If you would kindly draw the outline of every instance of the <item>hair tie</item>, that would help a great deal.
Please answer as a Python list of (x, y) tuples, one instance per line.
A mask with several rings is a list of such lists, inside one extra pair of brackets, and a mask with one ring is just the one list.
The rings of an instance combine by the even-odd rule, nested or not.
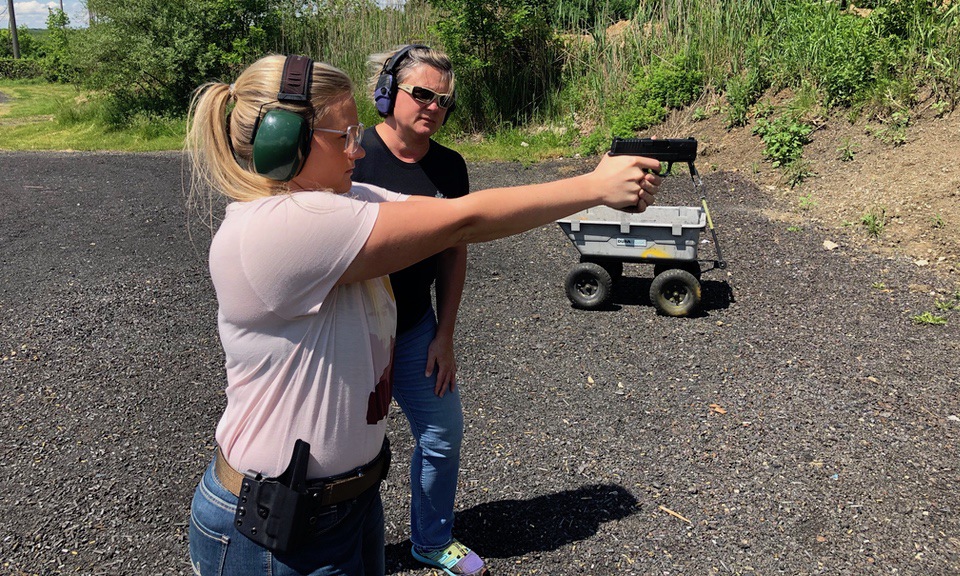
[(236, 100), (235, 88), (235, 84), (231, 83), (228, 88), (229, 96), (235, 100)]

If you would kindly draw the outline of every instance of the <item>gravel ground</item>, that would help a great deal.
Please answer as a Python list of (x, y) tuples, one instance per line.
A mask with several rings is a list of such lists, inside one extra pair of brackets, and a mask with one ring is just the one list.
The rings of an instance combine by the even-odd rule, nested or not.
[[(684, 320), (657, 316), (647, 297), (651, 268), (629, 264), (609, 310), (573, 310), (563, 293), (562, 281), (578, 254), (553, 224), (510, 239), (473, 247), (457, 337), (467, 428), (455, 533), (487, 558), (494, 574), (924, 574), (960, 574), (960, 519), (958, 449), (960, 438), (960, 311), (939, 311), (935, 302), (953, 298), (958, 287), (903, 258), (878, 256), (852, 238), (808, 224), (798, 232), (769, 217), (777, 202), (730, 173), (705, 177), (728, 268), (704, 273), (704, 313)], [(207, 235), (186, 233), (179, 155), (0, 154), (0, 502), (0, 574), (189, 574), (185, 537), (191, 492), (213, 451), (213, 429), (224, 404), (222, 358), (215, 329), (216, 304), (204, 264)], [(406, 524), (409, 436), (402, 414), (395, 408), (389, 417), (396, 464), (384, 490), (389, 574), (431, 574), (409, 560)], [(533, 166), (489, 164), (470, 166), (474, 188), (538, 181), (582, 170), (583, 162), (567, 161)], [(696, 204), (689, 183), (678, 177), (663, 188), (660, 204)], [(946, 326), (916, 325), (911, 317), (927, 310), (947, 317)], [(841, 245), (831, 252), (821, 246), (826, 238)]]

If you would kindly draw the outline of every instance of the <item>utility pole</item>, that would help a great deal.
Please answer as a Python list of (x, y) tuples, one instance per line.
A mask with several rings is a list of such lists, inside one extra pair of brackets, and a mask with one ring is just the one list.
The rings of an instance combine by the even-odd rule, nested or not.
[(19, 59), (20, 55), (18, 37), (18, 33), (16, 24), (13, 0), (7, 0), (9, 17), (9, 23), (12, 40), (12, 49), (14, 59)]

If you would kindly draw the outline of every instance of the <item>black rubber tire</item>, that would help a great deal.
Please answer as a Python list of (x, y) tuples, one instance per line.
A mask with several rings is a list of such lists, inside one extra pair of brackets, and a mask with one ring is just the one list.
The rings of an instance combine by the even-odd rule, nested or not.
[(699, 280), (689, 271), (678, 268), (664, 270), (656, 276), (650, 286), (650, 299), (657, 311), (664, 315), (676, 317), (688, 316), (699, 307), (701, 300), (701, 286)]
[(613, 281), (609, 272), (597, 263), (585, 262), (577, 265), (568, 274), (565, 281), (565, 291), (568, 298), (575, 307), (588, 310), (598, 308), (604, 305), (611, 296)]

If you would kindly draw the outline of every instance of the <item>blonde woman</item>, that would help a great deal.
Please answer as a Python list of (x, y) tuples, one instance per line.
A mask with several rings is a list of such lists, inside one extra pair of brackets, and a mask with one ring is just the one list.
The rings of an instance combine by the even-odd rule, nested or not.
[(203, 575), (384, 574), (384, 524), (378, 487), (389, 465), (389, 449), (385, 442), (385, 420), (390, 401), (396, 309), (388, 274), (452, 247), (512, 235), (597, 204), (642, 210), (652, 203), (660, 182), (658, 161), (635, 157), (604, 157), (593, 172), (553, 183), (483, 191), (453, 200), (413, 197), (350, 182), (355, 163), (364, 154), (352, 83), (339, 69), (296, 56), (268, 56), (251, 65), (232, 84), (210, 83), (199, 88), (191, 106), (188, 140), (193, 172), (192, 203), (212, 207), (218, 194), (230, 201), (210, 247), (209, 264), (218, 302), (218, 325), (226, 360), (226, 407), (215, 430), (218, 449), (197, 487), (191, 509), (190, 554), (195, 573)]

